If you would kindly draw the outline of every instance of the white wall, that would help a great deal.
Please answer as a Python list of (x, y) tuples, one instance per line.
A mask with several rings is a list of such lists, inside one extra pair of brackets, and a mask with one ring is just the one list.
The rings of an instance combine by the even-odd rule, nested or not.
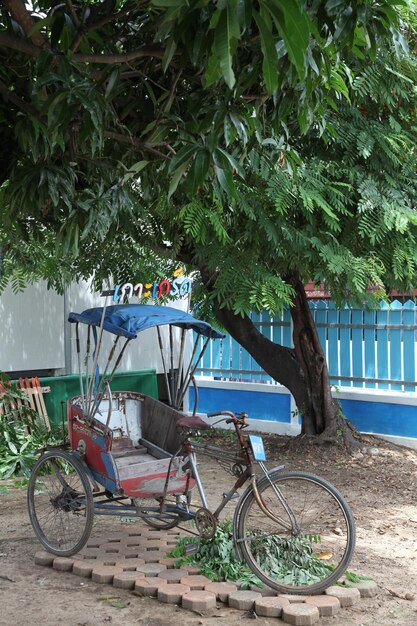
[(46, 289), (46, 284), (42, 282), (26, 288), (23, 292), (14, 295), (10, 288), (6, 289), (0, 297), (0, 370), (4, 371), (38, 369), (56, 369), (63, 368), (65, 364), (63, 333), (63, 320), (64, 310), (63, 297)]
[[(29, 286), (22, 292), (15, 294), (8, 288), (0, 297), (0, 371), (11, 371), (47, 369), (63, 369), (67, 361), (68, 373), (78, 373), (78, 362), (76, 350), (75, 325), (68, 323), (67, 318), (69, 312), (73, 311), (78, 313), (88, 308), (104, 305), (105, 299), (97, 293), (93, 293), (89, 282), (85, 281), (74, 285), (67, 290), (66, 300), (55, 292), (47, 290), (46, 284), (42, 282)], [(122, 371), (151, 368), (163, 373), (163, 368), (157, 336), (156, 329), (151, 329), (140, 334), (137, 339), (131, 341), (118, 369)], [(104, 348), (99, 365), (104, 366), (114, 337), (105, 332)], [(183, 301), (176, 301), (169, 305), (184, 309), (187, 303)], [(80, 337), (85, 339), (86, 335), (84, 325), (80, 325)], [(164, 346), (169, 347), (168, 332), (163, 337)], [(179, 330), (174, 337), (174, 345), (178, 346)], [(82, 358), (85, 345), (82, 341), (81, 346)], [(122, 337), (118, 345), (124, 345)], [(108, 298), (108, 305), (112, 304), (111, 298)], [(135, 297), (130, 302), (136, 302)]]

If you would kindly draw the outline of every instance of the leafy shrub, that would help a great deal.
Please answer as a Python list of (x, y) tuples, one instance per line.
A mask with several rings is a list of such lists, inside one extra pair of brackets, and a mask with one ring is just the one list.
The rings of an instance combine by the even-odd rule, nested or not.
[[(47, 445), (57, 443), (61, 438), (57, 430), (48, 431), (44, 425), (40, 423), (38, 414), (22, 403), (19, 407), (16, 401), (25, 399), (25, 395), (18, 389), (11, 385), (6, 376), (0, 373), (0, 404), (3, 408), (3, 412), (0, 416), (0, 479), (5, 479), (22, 476), (28, 477), (37, 459), (36, 451)], [(11, 409), (10, 406), (18, 407)]]

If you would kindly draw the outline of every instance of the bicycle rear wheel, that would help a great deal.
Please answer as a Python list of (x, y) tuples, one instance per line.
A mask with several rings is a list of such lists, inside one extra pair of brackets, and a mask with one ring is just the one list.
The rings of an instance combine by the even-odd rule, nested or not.
[(342, 495), (327, 481), (308, 473), (275, 471), (269, 474), (269, 480), (265, 477), (258, 482), (258, 490), (262, 505), (276, 518), (272, 520), (258, 504), (251, 486), (244, 494), (235, 512), (234, 525), (235, 541), (239, 555), (262, 582), (282, 593), (301, 594), (319, 593), (339, 579), (346, 569), (351, 559), (355, 544), (355, 526), (352, 514)]
[(48, 551), (60, 556), (70, 556), (82, 549), (89, 537), (92, 529), (94, 509), (92, 493), (88, 478), (80, 462), (72, 455), (64, 451), (57, 450), (47, 452), (40, 457), (33, 469), (29, 480), (27, 497), (29, 516), (34, 530), (39, 540)]

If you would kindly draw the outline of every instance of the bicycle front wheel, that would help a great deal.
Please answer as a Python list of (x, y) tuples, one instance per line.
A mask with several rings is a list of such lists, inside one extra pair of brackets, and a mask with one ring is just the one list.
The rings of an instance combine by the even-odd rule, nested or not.
[(251, 487), (244, 493), (236, 511), (234, 521), (235, 542), (240, 556), (259, 579), (268, 586), (282, 593), (301, 594), (319, 593), (339, 579), (346, 569), (351, 559), (355, 544), (355, 526), (352, 514), (342, 495), (327, 481), (308, 473), (275, 471), (258, 481), (258, 491), (261, 507)]
[(33, 468), (28, 485), (28, 506), (29, 516), (34, 530), (38, 538), (47, 550), (59, 556), (70, 556), (82, 549), (90, 535), (93, 523), (93, 515), (94, 511), (93, 498), (88, 478), (80, 462), (72, 455), (64, 451), (56, 450), (47, 452), (41, 456)]

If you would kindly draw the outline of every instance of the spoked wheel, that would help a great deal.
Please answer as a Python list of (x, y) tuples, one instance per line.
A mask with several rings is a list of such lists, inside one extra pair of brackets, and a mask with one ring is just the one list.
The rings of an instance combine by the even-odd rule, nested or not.
[[(145, 512), (148, 507), (157, 508), (159, 507), (161, 503), (160, 498), (150, 502), (148, 499), (132, 498), (134, 505), (143, 512), (141, 518), (148, 525), (153, 528), (163, 530), (168, 530), (176, 526), (185, 518), (179, 514), (171, 513), (167, 511), (161, 513), (157, 512), (146, 515)], [(165, 500), (165, 504), (169, 507), (184, 507), (184, 513), (186, 511), (191, 499), (191, 495), (190, 493), (186, 496), (168, 496)], [(180, 499), (185, 498), (185, 500)]]
[[(283, 593), (308, 594), (318, 593), (337, 581), (347, 568), (353, 554), (355, 543), (355, 525), (351, 511), (340, 493), (328, 482), (311, 474), (299, 472), (283, 473), (278, 471), (269, 473), (270, 482), (266, 477), (257, 482), (262, 507), (260, 507), (251, 487), (244, 493), (236, 511), (234, 521), (235, 542), (240, 556), (263, 583)], [(267, 512), (275, 518), (271, 519)]]
[(69, 556), (79, 551), (86, 543), (90, 535), (93, 523), (93, 499), (90, 484), (81, 463), (72, 455), (63, 451), (57, 450), (47, 452), (41, 456), (32, 471), (28, 486), (28, 509), (31, 522), (36, 535), (47, 550), (59, 556)]

